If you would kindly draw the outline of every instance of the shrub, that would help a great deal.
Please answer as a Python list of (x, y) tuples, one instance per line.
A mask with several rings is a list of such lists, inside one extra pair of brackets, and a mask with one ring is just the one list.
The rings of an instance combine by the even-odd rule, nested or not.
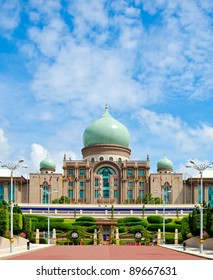
[(125, 224), (129, 222), (140, 222), (142, 219), (138, 217), (126, 217), (122, 218), (119, 218), (118, 220), (118, 224), (122, 223)]
[(166, 234), (165, 239), (166, 244), (174, 244), (174, 235), (167, 235)]
[(96, 225), (91, 225), (93, 226), (89, 226), (87, 229), (87, 232), (90, 233), (94, 233), (94, 230), (98, 228), (97, 227)]
[(173, 221), (172, 218), (166, 218), (165, 221), (166, 224), (171, 223)]
[(39, 240), (39, 244), (47, 244), (47, 240), (44, 238), (40, 238)]
[(175, 232), (175, 229), (181, 230), (181, 225), (175, 224), (166, 224), (165, 227), (165, 231), (170, 232)]
[(119, 229), (119, 233), (123, 233), (126, 232), (126, 227), (124, 226), (119, 226), (118, 229)]
[(148, 223), (153, 224), (161, 224), (163, 221), (163, 217), (159, 215), (151, 215), (153, 216), (148, 216), (147, 219)]
[(182, 222), (182, 218), (178, 218), (174, 220), (175, 225), (176, 224), (180, 224), (180, 226)]
[(187, 239), (187, 235), (192, 231), (190, 231), (189, 222), (189, 218), (190, 217), (186, 216), (184, 217), (183, 218), (181, 224), (181, 233), (183, 237), (183, 239)]
[(96, 223), (92, 221), (77, 221), (71, 225), (77, 225), (89, 227), (90, 226), (96, 225)]
[(5, 235), (5, 233), (9, 228), (9, 213), (7, 209), (2, 207), (1, 209), (0, 207), (0, 235)]
[(148, 224), (147, 230), (152, 231), (158, 231), (159, 228), (162, 232), (163, 228), (163, 224), (150, 224), (149, 226)]
[(94, 217), (88, 216), (83, 216), (78, 218), (77, 217), (76, 222), (81, 221), (87, 221), (96, 222), (96, 219)]

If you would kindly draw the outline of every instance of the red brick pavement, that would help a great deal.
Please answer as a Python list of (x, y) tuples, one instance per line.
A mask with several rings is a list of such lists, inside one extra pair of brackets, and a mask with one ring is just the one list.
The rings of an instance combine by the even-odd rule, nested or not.
[(109, 246), (105, 245), (101, 246), (51, 246), (46, 248), (28, 252), (13, 256), (4, 258), (10, 260), (205, 260), (203, 257), (196, 256), (157, 246)]

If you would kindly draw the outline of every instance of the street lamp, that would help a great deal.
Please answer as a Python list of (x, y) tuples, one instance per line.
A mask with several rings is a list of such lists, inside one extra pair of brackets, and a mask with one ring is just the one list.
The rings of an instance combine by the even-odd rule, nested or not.
[(50, 214), (49, 216), (50, 212), (50, 208), (49, 210), (50, 206), (50, 195), (55, 192), (59, 192), (55, 189), (51, 191), (47, 191), (42, 188), (40, 188), (42, 191), (48, 195), (48, 238), (47, 236), (48, 240), (48, 244), (50, 244)]
[(200, 194), (200, 253), (203, 253), (203, 171), (212, 166), (213, 162), (210, 164), (196, 164), (194, 161), (190, 160), (190, 163), (193, 165), (187, 166), (185, 167), (189, 168), (193, 168), (199, 171), (201, 183), (200, 181), (200, 189), (201, 187)]
[(8, 164), (3, 163), (0, 159), (0, 162), (1, 166), (6, 168), (10, 170), (11, 183), (10, 186), (10, 220), (10, 253), (14, 252), (13, 251), (13, 244), (14, 240), (13, 235), (13, 208), (14, 204), (13, 189), (13, 171), (21, 167), (26, 168), (27, 168), (27, 165), (21, 166), (20, 167), (20, 163), (24, 162), (24, 160), (20, 160), (16, 163), (6, 163)]
[(159, 191), (158, 189), (154, 192), (160, 194), (162, 197), (163, 195), (163, 235), (162, 244), (165, 245), (165, 195), (166, 193), (170, 193), (171, 191), (171, 190), (166, 192), (164, 191)]

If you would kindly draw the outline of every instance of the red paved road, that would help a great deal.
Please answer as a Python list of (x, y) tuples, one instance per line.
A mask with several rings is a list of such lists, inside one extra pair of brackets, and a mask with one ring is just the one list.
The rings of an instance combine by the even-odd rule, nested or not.
[(10, 257), (4, 259), (17, 260), (206, 260), (200, 257), (176, 251), (158, 246), (52, 246), (46, 248), (33, 251)]

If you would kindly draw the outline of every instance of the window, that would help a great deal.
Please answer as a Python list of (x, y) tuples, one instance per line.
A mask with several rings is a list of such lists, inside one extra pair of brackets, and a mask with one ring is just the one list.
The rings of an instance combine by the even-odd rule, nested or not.
[(170, 202), (170, 197), (171, 191), (169, 191), (169, 187), (168, 186), (164, 186), (164, 202), (165, 204), (169, 204)]
[(99, 185), (99, 178), (95, 178), (95, 187), (98, 187)]
[(44, 185), (42, 189), (42, 202), (43, 204), (47, 204), (49, 200), (48, 187), (47, 185)]
[(79, 175), (85, 175), (85, 169), (79, 169)]
[(128, 199), (132, 199), (133, 197), (133, 192), (134, 191), (130, 190), (128, 192)]
[(133, 182), (131, 181), (128, 182), (128, 187), (133, 187)]
[(211, 206), (212, 208), (213, 206), (213, 185), (209, 185), (208, 188), (208, 202)]
[(73, 181), (68, 181), (68, 185), (69, 187), (73, 187), (74, 183)]
[(139, 198), (142, 199), (144, 198), (144, 190), (139, 190)]
[(109, 157), (109, 160), (112, 161), (113, 161), (113, 157)]
[(97, 198), (98, 198), (99, 193), (98, 190), (95, 190), (94, 193), (94, 197)]
[(0, 201), (1, 203), (4, 199), (4, 186), (1, 182), (0, 184)]
[(122, 159), (120, 158), (118, 158), (118, 162), (122, 162)]
[(68, 198), (73, 199), (74, 197), (74, 190), (68, 190)]
[(117, 187), (118, 185), (118, 178), (114, 178), (114, 186)]
[(145, 170), (143, 169), (139, 169), (138, 173), (140, 177), (141, 176), (144, 176), (145, 172)]
[(109, 183), (110, 175), (114, 175), (116, 174), (115, 170), (110, 167), (106, 166), (101, 168), (97, 171), (97, 174), (101, 174), (103, 179), (102, 183), (103, 189), (103, 197), (105, 198), (109, 198), (110, 185)]
[(83, 199), (85, 198), (85, 191), (84, 190), (80, 190), (80, 198)]
[(68, 175), (74, 175), (74, 169), (68, 169)]
[(99, 160), (102, 161), (105, 159), (102, 157), (100, 157)]
[(95, 161), (94, 156), (92, 159), (91, 157), (91, 162), (94, 162)]
[(133, 170), (132, 169), (128, 169), (127, 172), (128, 177), (129, 176), (133, 176)]
[(85, 187), (85, 182), (84, 181), (80, 181), (80, 187)]
[(118, 190), (114, 190), (114, 198), (116, 198), (117, 200), (118, 196)]
[(141, 182), (139, 182), (139, 187), (144, 187), (144, 182), (139, 181)]

